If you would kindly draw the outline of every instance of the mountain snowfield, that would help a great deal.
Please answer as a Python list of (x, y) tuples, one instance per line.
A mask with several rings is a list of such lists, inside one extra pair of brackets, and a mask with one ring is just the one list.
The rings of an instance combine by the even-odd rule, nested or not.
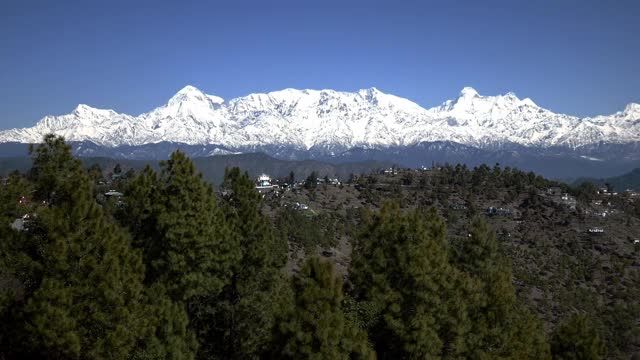
[(0, 132), (0, 142), (38, 143), (48, 132), (63, 136), (69, 141), (89, 141), (101, 146), (114, 147), (124, 145), (134, 146), (162, 142), (182, 143), (192, 145), (219, 145), (230, 150), (239, 150), (269, 146), (283, 146), (298, 150), (323, 149), (328, 152), (341, 151), (356, 147), (374, 149), (413, 145), (425, 142), (448, 141), (485, 149), (498, 148), (505, 144), (517, 144), (529, 147), (547, 147), (558, 146), (572, 148), (599, 143), (622, 144), (640, 141), (640, 104), (631, 103), (623, 110), (612, 115), (584, 118), (554, 113), (538, 106), (530, 99), (520, 99), (513, 93), (495, 96), (482, 96), (469, 86), (464, 88), (457, 99), (447, 101), (436, 107), (426, 109), (406, 99), (382, 92), (375, 88), (365, 89), (353, 93), (330, 90), (304, 90), (288, 89), (266, 93), (252, 94), (225, 102), (222, 98), (204, 93), (192, 86), (186, 86), (171, 98), (168, 103), (149, 112), (135, 116), (80, 105), (70, 114), (59, 116), (47, 116), (30, 128), (8, 130)]

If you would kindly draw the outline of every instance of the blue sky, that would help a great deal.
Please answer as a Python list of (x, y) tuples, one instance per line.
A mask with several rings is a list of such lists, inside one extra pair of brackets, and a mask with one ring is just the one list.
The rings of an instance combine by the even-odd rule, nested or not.
[(487, 95), (512, 91), (554, 111), (582, 116), (612, 113), (622, 109), (628, 102), (640, 102), (640, 0), (592, 1), (583, 0), (513, 1), (360, 1), (356, 0), (236, 1), (3, 0), (0, 4), (0, 129), (30, 126), (45, 115), (69, 113), (79, 102), (136, 115), (163, 104), (177, 91), (188, 83), (225, 99), (284, 88), (327, 88), (350, 91), (373, 86), (429, 107), (456, 96), (463, 86), (470, 86)]

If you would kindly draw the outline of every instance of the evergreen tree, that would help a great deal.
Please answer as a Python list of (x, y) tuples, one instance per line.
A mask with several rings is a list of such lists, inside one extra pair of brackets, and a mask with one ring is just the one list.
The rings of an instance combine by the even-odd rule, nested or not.
[(261, 214), (262, 196), (255, 190), (255, 186), (247, 173), (243, 173), (237, 168), (225, 169), (223, 186), (230, 194), (226, 199), (225, 214), (234, 234), (239, 238), (240, 259), (232, 265), (230, 281), (224, 288), (216, 303), (217, 312), (216, 319), (216, 327), (217, 335), (212, 338), (216, 343), (212, 346), (219, 357), (230, 358), (257, 358), (259, 354), (264, 353), (270, 341), (274, 319), (278, 304), (273, 299), (282, 279), (281, 270), (285, 265), (287, 257), (287, 245), (283, 238), (277, 235), (269, 221)]
[(159, 253), (164, 245), (163, 242), (163, 236), (158, 224), (158, 218), (159, 214), (163, 209), (163, 204), (162, 193), (163, 189), (157, 174), (150, 166), (146, 166), (140, 174), (127, 183), (124, 191), (126, 198), (126, 206), (117, 214), (120, 222), (128, 228), (132, 236), (132, 244), (137, 248), (142, 250), (143, 258), (147, 268), (146, 283), (152, 283), (156, 279), (158, 275), (152, 272), (153, 266), (153, 262), (159, 258)]
[(22, 313), (22, 304), (25, 285), (23, 279), (33, 278), (35, 264), (28, 260), (27, 255), (23, 253), (22, 249), (29, 239), (24, 231), (14, 231), (13, 226), (20, 223), (23, 215), (32, 212), (34, 205), (25, 202), (26, 196), (30, 196), (32, 186), (21, 174), (14, 172), (8, 176), (0, 187), (0, 332), (0, 358), (15, 356), (15, 350), (19, 348), (23, 339), (17, 339), (25, 334), (17, 331), (14, 323), (20, 317), (16, 314)]
[(310, 175), (306, 178), (304, 185), (304, 188), (308, 189), (312, 189), (317, 187), (317, 180), (318, 174), (316, 171), (312, 171)]
[(26, 231), (14, 231), (6, 235), (0, 256), (4, 273), (18, 283), (19, 296), (12, 297), (11, 310), (10, 327), (2, 327), (2, 331), (11, 331), (11, 336), (2, 335), (4, 356), (11, 358), (36, 358), (43, 357), (105, 359), (126, 359), (146, 326), (143, 316), (143, 281), (144, 269), (139, 254), (131, 250), (127, 234), (106, 215), (93, 199), (91, 185), (78, 160), (71, 155), (71, 148), (59, 137), (47, 136), (42, 145), (32, 148), (33, 166), (31, 174), (35, 187), (35, 201), (50, 200), (50, 206), (38, 206), (33, 215), (33, 225)]
[(294, 300), (292, 310), (281, 317), (276, 330), (276, 338), (273, 349), (275, 358), (294, 359), (369, 359), (376, 358), (368, 343), (366, 333), (355, 326), (344, 314), (341, 304), (343, 298), (342, 289), (342, 281), (336, 275), (332, 264), (314, 257), (307, 260), (299, 275), (293, 279)]
[(99, 164), (95, 163), (95, 164), (91, 165), (88, 170), (88, 175), (91, 180), (95, 182), (101, 181), (104, 180), (103, 173), (102, 169)]
[(170, 299), (161, 285), (156, 283), (145, 289), (145, 306), (144, 310), (146, 326), (130, 356), (131, 360), (156, 359), (191, 360), (195, 358), (198, 343), (194, 333), (188, 330), (189, 320), (187, 313), (182, 305)]
[(237, 237), (231, 231), (209, 184), (204, 181), (201, 174), (197, 172), (193, 163), (183, 152), (175, 151), (167, 162), (163, 162), (160, 177), (148, 167), (132, 180), (126, 191), (127, 205), (121, 217), (133, 234), (135, 246), (143, 249), (145, 261), (148, 266), (146, 283), (161, 285), (172, 300), (185, 308), (189, 316), (189, 327), (196, 335), (200, 344), (198, 358), (206, 358), (214, 352), (212, 347), (217, 339), (216, 308), (218, 299), (224, 286), (229, 283), (233, 264), (237, 263), (240, 254)]
[(606, 357), (606, 346), (595, 328), (588, 318), (582, 315), (574, 315), (566, 322), (558, 326), (554, 332), (551, 339), (551, 351), (554, 359), (579, 360), (601, 359)]
[(27, 213), (40, 204), (34, 204), (31, 198), (33, 191), (33, 186), (23, 175), (17, 172), (13, 172), (4, 180), (4, 184), (0, 185), (0, 218), (3, 223), (10, 223), (15, 219)]
[(507, 259), (499, 253), (495, 234), (482, 218), (475, 218), (472, 223), (468, 237), (460, 240), (453, 257), (456, 266), (470, 276), (477, 285), (477, 292), (469, 298), (469, 318), (474, 328), (466, 338), (470, 352), (467, 356), (479, 358), (494, 358), (499, 357), (540, 359), (549, 357), (548, 348), (540, 322), (518, 303), (511, 279), (511, 270)]
[(57, 203), (70, 203), (74, 201), (73, 196), (83, 182), (87, 182), (84, 176), (80, 176), (82, 172), (82, 166), (80, 161), (72, 155), (71, 149), (65, 142), (63, 138), (51, 134), (44, 137), (44, 145), (38, 146), (30, 146), (30, 153), (33, 159), (33, 165), (30, 171), (30, 177), (34, 184), (35, 190), (33, 198), (42, 201), (46, 201), (53, 206)]
[(189, 302), (198, 298), (216, 296), (229, 279), (231, 265), (238, 257), (237, 243), (232, 235), (210, 185), (204, 181), (201, 174), (197, 172), (193, 163), (183, 152), (175, 151), (169, 160), (161, 164), (163, 168), (159, 178), (152, 169), (147, 168), (133, 180), (127, 190), (127, 207), (122, 217), (134, 236), (134, 244), (144, 249), (146, 260), (150, 267), (147, 281), (163, 283), (173, 300)]
[(444, 223), (433, 208), (426, 213), (418, 210), (402, 213), (396, 204), (385, 204), (378, 215), (374, 216), (358, 239), (354, 248), (350, 279), (353, 284), (355, 297), (365, 308), (374, 309), (373, 321), (368, 331), (380, 358), (433, 358), (445, 356), (456, 356), (464, 351), (463, 337), (470, 327), (465, 318), (465, 299), (470, 282), (448, 264)]

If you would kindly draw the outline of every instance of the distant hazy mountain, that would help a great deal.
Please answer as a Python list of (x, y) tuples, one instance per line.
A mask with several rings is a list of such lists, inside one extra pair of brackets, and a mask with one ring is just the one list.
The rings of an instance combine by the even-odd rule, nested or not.
[[(373, 161), (364, 161), (335, 164), (312, 160), (292, 161), (276, 159), (261, 153), (250, 153), (252, 154), (229, 155), (223, 155), (211, 157), (199, 157), (193, 158), (195, 165), (207, 181), (217, 185), (222, 182), (225, 168), (230, 167), (240, 167), (243, 171), (247, 171), (252, 177), (265, 173), (275, 178), (281, 178), (289, 176), (290, 172), (294, 172), (294, 176), (299, 180), (304, 180), (311, 172), (315, 171), (321, 176), (337, 177), (343, 181), (347, 180), (351, 174), (365, 174), (395, 165), (389, 162)], [(97, 164), (107, 171), (113, 168), (116, 164), (120, 164), (125, 171), (131, 168), (137, 171), (143, 169), (147, 164), (158, 170), (158, 160), (141, 160), (119, 159), (100, 157), (84, 157), (82, 159), (86, 167)], [(0, 157), (0, 176), (4, 176), (15, 170), (26, 172), (31, 168), (32, 163), (30, 158), (25, 156), (16, 156), (12, 157)]]
[(604, 186), (607, 184), (611, 185), (615, 191), (623, 191), (629, 189), (636, 191), (640, 191), (640, 168), (636, 168), (629, 172), (621, 175), (605, 178), (580, 178), (574, 181), (574, 185), (578, 185), (583, 182), (588, 181), (593, 183), (599, 186)]

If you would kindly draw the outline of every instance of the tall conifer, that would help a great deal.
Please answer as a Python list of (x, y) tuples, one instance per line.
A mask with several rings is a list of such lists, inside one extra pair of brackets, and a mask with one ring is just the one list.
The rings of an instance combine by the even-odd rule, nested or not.
[(473, 297), (469, 297), (469, 318), (474, 328), (466, 339), (470, 353), (467, 356), (482, 358), (494, 358), (498, 357), (523, 359), (528, 358), (532, 359), (549, 358), (549, 351), (540, 322), (518, 303), (512, 281), (511, 268), (507, 258), (499, 252), (495, 234), (482, 218), (474, 218), (469, 230), (469, 236), (459, 240), (456, 249), (453, 253), (453, 259), (456, 266), (470, 276), (477, 285), (477, 291)]
[(336, 275), (332, 264), (314, 257), (307, 260), (300, 273), (293, 280), (294, 301), (292, 311), (281, 318), (278, 324), (273, 350), (275, 358), (294, 359), (374, 359), (375, 355), (369, 345), (365, 332), (354, 325), (344, 314), (341, 305), (343, 298), (341, 279)]
[(242, 358), (255, 358), (266, 350), (272, 331), (275, 313), (278, 309), (275, 294), (283, 277), (282, 270), (286, 262), (287, 245), (283, 238), (277, 235), (268, 219), (261, 213), (262, 195), (255, 190), (255, 185), (246, 173), (242, 173), (238, 168), (225, 170), (223, 186), (227, 194), (224, 211), (233, 233), (239, 240), (240, 259), (232, 265), (230, 281), (224, 288), (216, 303), (217, 313), (215, 322), (218, 334), (212, 340), (216, 342), (215, 350), (221, 357)]
[(192, 161), (183, 152), (175, 151), (168, 161), (162, 163), (162, 170), (159, 176), (149, 167), (133, 179), (125, 194), (127, 205), (121, 217), (133, 234), (135, 245), (143, 250), (145, 261), (148, 266), (147, 284), (160, 284), (173, 301), (182, 305), (189, 315), (189, 327), (196, 335), (200, 344), (198, 358), (204, 358), (213, 354), (218, 335), (216, 328), (217, 301), (223, 288), (229, 283), (233, 266), (240, 257), (238, 237), (233, 234), (210, 186), (196, 170)]
[[(128, 357), (145, 326), (141, 312), (143, 308), (143, 267), (139, 254), (130, 248), (128, 235), (108, 217), (92, 198), (92, 186), (78, 160), (72, 156), (70, 147), (59, 137), (47, 136), (42, 144), (32, 149), (33, 165), (31, 175), (35, 185), (35, 201), (39, 203), (44, 200), (49, 203), (33, 210), (30, 228), (19, 233), (21, 243), (10, 247), (3, 247), (2, 259), (12, 259), (9, 264), (16, 267), (8, 270), (21, 285), (22, 297), (13, 309), (13, 332), (18, 342), (13, 350), (32, 357), (50, 357), (108, 359), (123, 359)], [(5, 241), (16, 241), (17, 237), (11, 237)], [(15, 353), (9, 357), (21, 357)]]
[(551, 341), (551, 350), (553, 355), (553, 359), (571, 360), (584, 359), (582, 360), (600, 359), (605, 358), (607, 352), (606, 345), (589, 319), (583, 315), (573, 315), (566, 321), (558, 326), (553, 333)]
[(460, 301), (468, 282), (448, 264), (444, 222), (432, 209), (425, 213), (419, 210), (402, 213), (396, 204), (386, 204), (370, 221), (356, 243), (350, 276), (354, 289), (354, 296), (367, 307), (377, 310), (378, 314), (369, 331), (379, 358), (435, 358), (447, 355), (454, 356), (464, 350), (461, 339), (468, 330), (468, 325), (465, 320), (465, 303)]

